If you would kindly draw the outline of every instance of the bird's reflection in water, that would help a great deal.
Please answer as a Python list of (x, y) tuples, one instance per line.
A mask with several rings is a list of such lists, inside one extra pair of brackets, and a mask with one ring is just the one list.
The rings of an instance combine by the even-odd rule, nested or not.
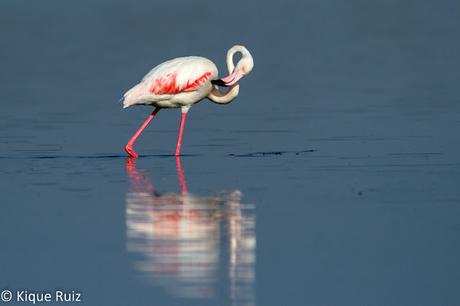
[(209, 299), (218, 298), (222, 287), (228, 285), (228, 298), (233, 305), (255, 305), (254, 291), (255, 273), (255, 251), (256, 247), (254, 207), (240, 202), (242, 195), (240, 191), (221, 192), (205, 196), (193, 195), (187, 191), (187, 186), (180, 159), (175, 159), (181, 192), (160, 194), (156, 190), (150, 178), (144, 171), (136, 169), (135, 160), (128, 157), (126, 161), (126, 168), (131, 187), (126, 196), (127, 244), (128, 251), (139, 256), (134, 267), (144, 276), (163, 286), (175, 296), (183, 298), (202, 298)]

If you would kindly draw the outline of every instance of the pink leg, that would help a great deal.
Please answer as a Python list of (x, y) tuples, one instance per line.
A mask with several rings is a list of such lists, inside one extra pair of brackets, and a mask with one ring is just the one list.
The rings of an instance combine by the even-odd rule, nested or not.
[(179, 182), (181, 188), (182, 194), (186, 194), (187, 192), (187, 186), (186, 181), (182, 167), (181, 163), (180, 156), (176, 156), (176, 166)]
[(183, 132), (185, 124), (187, 113), (185, 113), (183, 112), (181, 116), (180, 128), (179, 131), (178, 140), (177, 142), (175, 156), (180, 156), (181, 145), (182, 141)]
[(138, 154), (134, 151), (133, 146), (134, 143), (150, 122), (153, 119), (160, 109), (161, 108), (155, 108), (155, 109), (152, 113), (147, 119), (136, 132), (131, 138), (128, 142), (125, 147), (125, 150), (131, 157), (136, 158), (138, 157)]

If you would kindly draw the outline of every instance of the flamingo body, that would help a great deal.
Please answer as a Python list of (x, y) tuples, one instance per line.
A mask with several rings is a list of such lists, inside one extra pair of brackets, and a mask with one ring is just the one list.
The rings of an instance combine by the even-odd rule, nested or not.
[(203, 57), (193, 56), (181, 57), (167, 61), (155, 67), (143, 78), (141, 82), (126, 92), (124, 95), (123, 107), (126, 108), (132, 105), (138, 104), (151, 105), (163, 108), (176, 108), (185, 106), (189, 106), (200, 101), (208, 96), (213, 87), (210, 81), (217, 78), (218, 72), (216, 65), (211, 61)]

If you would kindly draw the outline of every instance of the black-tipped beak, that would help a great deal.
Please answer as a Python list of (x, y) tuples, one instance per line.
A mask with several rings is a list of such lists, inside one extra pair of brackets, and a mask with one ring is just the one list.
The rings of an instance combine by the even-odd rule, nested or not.
[(226, 83), (220, 79), (216, 79), (218, 80), (211, 80), (211, 82), (212, 84), (224, 87), (228, 87), (228, 85), (226, 85)]

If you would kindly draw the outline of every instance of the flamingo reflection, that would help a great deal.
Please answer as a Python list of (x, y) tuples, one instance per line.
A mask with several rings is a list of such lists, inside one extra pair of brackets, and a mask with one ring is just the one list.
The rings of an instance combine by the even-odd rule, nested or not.
[(241, 192), (237, 190), (200, 196), (189, 193), (180, 158), (176, 157), (176, 168), (181, 192), (160, 194), (145, 171), (136, 168), (135, 159), (127, 158), (126, 169), (130, 187), (126, 195), (127, 245), (128, 251), (137, 256), (135, 267), (141, 275), (163, 286), (175, 296), (183, 298), (201, 298), (210, 299), (218, 297), (219, 284), (228, 284), (228, 297), (233, 305), (254, 305), (255, 257), (256, 240), (254, 206), (241, 203)]

